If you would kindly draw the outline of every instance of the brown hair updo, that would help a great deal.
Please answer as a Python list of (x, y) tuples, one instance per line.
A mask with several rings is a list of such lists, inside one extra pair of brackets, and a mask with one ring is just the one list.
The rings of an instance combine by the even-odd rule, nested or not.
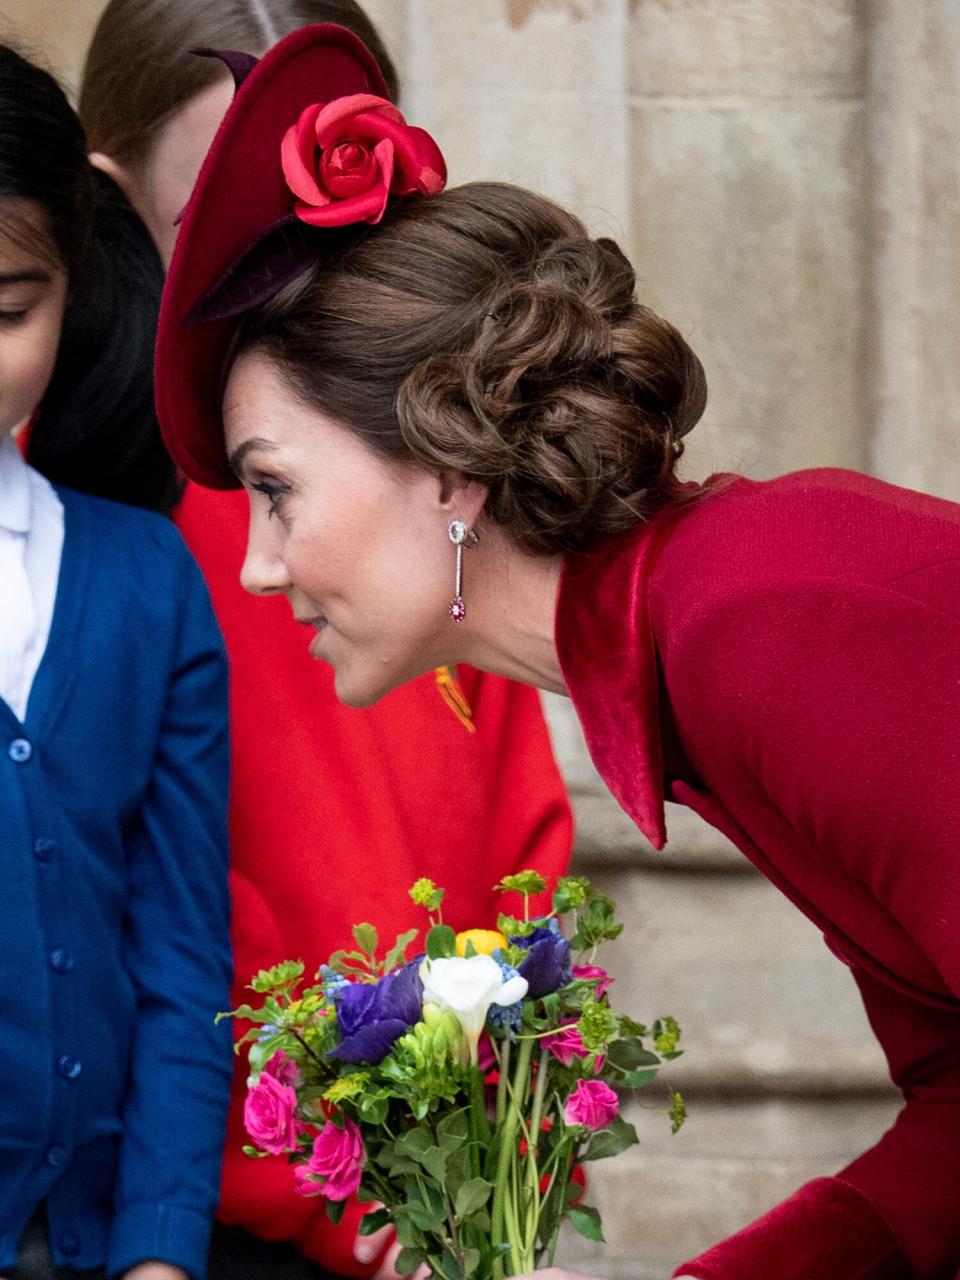
[(674, 472), (684, 436), (698, 421), (705, 405), (706, 385), (701, 363), (676, 329), (635, 300), (635, 272), (612, 239), (591, 240), (579, 220), (547, 199), (513, 186), (480, 182), (397, 204), (376, 228), (351, 229), (310, 272), (247, 320), (237, 348), (263, 350), (303, 401), (345, 424), (379, 455), (433, 469), (454, 469), (490, 490), (484, 513), (530, 552), (553, 553), (581, 548), (599, 535), (629, 528), (679, 495)]

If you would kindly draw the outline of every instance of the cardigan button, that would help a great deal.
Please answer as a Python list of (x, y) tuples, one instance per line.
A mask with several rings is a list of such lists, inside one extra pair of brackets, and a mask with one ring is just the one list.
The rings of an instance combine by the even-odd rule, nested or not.
[(79, 1238), (76, 1234), (66, 1231), (59, 1234), (56, 1241), (59, 1251), (64, 1255), (70, 1257), (74, 1256), (79, 1252), (81, 1243)]
[(63, 974), (70, 972), (74, 966), (74, 958), (68, 951), (62, 948), (56, 948), (50, 952), (49, 959), (51, 967), (55, 972)]
[(36, 860), (42, 863), (48, 863), (53, 859), (57, 851), (57, 845), (56, 841), (45, 837), (41, 837), (35, 840), (33, 847), (33, 852)]
[(82, 1071), (82, 1064), (78, 1059), (66, 1054), (60, 1056), (57, 1062), (57, 1073), (63, 1079), (71, 1081), (76, 1079)]
[(54, 1144), (49, 1147), (44, 1156), (46, 1164), (52, 1168), (58, 1169), (62, 1168), (67, 1164), (69, 1157), (69, 1152), (66, 1147), (58, 1144)]
[(32, 748), (31, 744), (28, 740), (21, 738), (16, 738), (8, 745), (8, 756), (15, 763), (22, 764), (27, 762), (31, 758), (32, 752)]

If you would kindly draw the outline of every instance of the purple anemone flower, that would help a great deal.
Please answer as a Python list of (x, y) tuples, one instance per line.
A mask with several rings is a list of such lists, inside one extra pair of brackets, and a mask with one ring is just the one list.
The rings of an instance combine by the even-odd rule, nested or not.
[(421, 1018), (423, 986), (418, 973), (419, 961), (414, 961), (386, 975), (376, 983), (348, 983), (334, 993), (341, 1043), (326, 1056), (351, 1063), (376, 1065), (388, 1053), (394, 1042)]
[(551, 920), (549, 926), (536, 928), (533, 933), (525, 937), (511, 937), (511, 943), (527, 948), (527, 955), (518, 967), (518, 972), (528, 981), (528, 997), (534, 999), (542, 998), (564, 986), (572, 980), (571, 949), (570, 942), (561, 935), (555, 921)]

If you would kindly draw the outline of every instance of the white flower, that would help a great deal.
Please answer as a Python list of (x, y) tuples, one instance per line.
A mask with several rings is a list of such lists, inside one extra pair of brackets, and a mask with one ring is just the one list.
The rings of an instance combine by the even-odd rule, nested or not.
[(528, 991), (528, 981), (519, 975), (505, 979), (498, 963), (489, 955), (480, 954), (467, 957), (424, 959), (418, 972), (424, 987), (424, 1002), (430, 1002), (454, 1013), (460, 1022), (468, 1044), (471, 1061), (476, 1062), (478, 1042), (491, 1004), (510, 1006), (521, 1001)]

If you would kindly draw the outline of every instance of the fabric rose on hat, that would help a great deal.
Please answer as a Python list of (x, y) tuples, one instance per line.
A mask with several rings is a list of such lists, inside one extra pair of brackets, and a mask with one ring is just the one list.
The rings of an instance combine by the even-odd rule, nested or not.
[(332, 1120), (327, 1122), (314, 1143), (310, 1157), (306, 1164), (297, 1166), (294, 1171), (296, 1191), (303, 1196), (321, 1195), (332, 1201), (345, 1200), (354, 1194), (359, 1187), (366, 1156), (359, 1128), (348, 1117), (344, 1117), (342, 1128)]
[(437, 145), (425, 130), (408, 125), (399, 110), (387, 100), (370, 94), (357, 94), (306, 107), (295, 124), (286, 133), (281, 144), (281, 161), (286, 182), (297, 199), (295, 215), (309, 225), (325, 227), (342, 226), (358, 222), (379, 223), (391, 195), (434, 194), (443, 188), (446, 178), (445, 163)]

